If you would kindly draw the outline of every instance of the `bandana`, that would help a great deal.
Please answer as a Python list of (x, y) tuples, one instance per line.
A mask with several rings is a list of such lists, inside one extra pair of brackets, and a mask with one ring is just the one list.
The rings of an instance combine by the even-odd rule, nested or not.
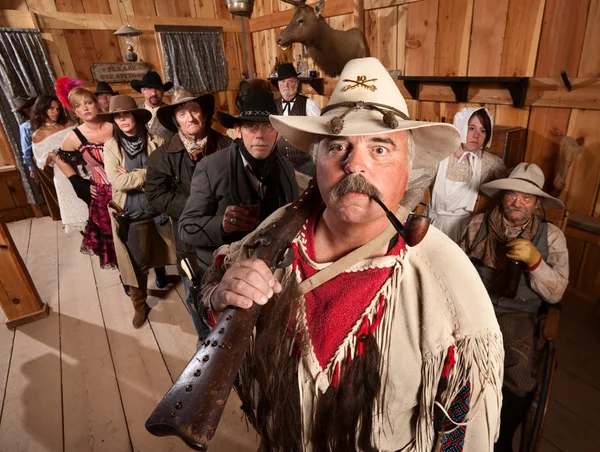
[[(494, 208), (487, 218), (488, 228), (488, 233), (486, 237), (477, 244), (469, 255), (470, 258), (479, 259), (485, 266), (496, 269), (504, 269), (508, 259), (506, 255), (506, 242), (515, 237), (508, 237), (507, 232), (508, 228), (504, 218), (500, 204)], [(531, 219), (525, 226), (518, 236), (531, 241), (535, 236), (539, 227), (539, 220), (536, 215), (532, 215)]]

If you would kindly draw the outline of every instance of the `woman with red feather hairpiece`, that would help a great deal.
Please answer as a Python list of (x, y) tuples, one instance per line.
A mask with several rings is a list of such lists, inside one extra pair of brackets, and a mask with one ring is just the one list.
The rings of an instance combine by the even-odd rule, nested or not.
[[(89, 218), (84, 231), (84, 237), (81, 248), (82, 253), (99, 255), (101, 268), (116, 268), (117, 262), (112, 233), (108, 205), (112, 198), (112, 190), (104, 169), (103, 152), (104, 143), (110, 140), (113, 135), (113, 127), (111, 123), (104, 121), (96, 115), (99, 111), (96, 97), (93, 93), (81, 87), (82, 83), (78, 80), (67, 77), (61, 77), (57, 81), (55, 86), (59, 100), (67, 109), (72, 110), (83, 123), (68, 133), (61, 144), (61, 148), (56, 155), (55, 162), (70, 180), (78, 196), (89, 204)], [(90, 171), (89, 193), (87, 189), (87, 183), (78, 178), (75, 168), (82, 164), (86, 164)]]

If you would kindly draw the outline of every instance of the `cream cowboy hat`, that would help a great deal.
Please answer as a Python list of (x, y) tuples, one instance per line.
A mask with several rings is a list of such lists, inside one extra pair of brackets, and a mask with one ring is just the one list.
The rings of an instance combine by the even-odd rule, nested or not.
[(271, 122), (277, 131), (294, 146), (305, 151), (322, 136), (357, 136), (372, 135), (404, 130), (412, 130), (415, 147), (413, 169), (436, 165), (455, 151), (461, 144), (460, 132), (451, 124), (409, 120), (406, 103), (394, 81), (378, 59), (374, 58), (362, 58), (349, 61), (344, 68), (327, 106), (322, 111), (320, 117), (310, 116), (270, 116)]
[(501, 191), (508, 190), (520, 192), (535, 195), (541, 198), (542, 204), (545, 208), (554, 209), (565, 209), (564, 205), (560, 200), (549, 195), (542, 190), (545, 180), (544, 174), (540, 167), (534, 164), (525, 163), (521, 163), (514, 168), (508, 178), (494, 180), (480, 186), (480, 191), (492, 198), (499, 194)]

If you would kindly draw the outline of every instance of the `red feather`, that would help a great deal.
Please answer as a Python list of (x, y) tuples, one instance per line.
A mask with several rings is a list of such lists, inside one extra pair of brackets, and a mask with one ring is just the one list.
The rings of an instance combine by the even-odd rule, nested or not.
[(57, 79), (56, 78), (55, 87), (56, 94), (61, 104), (68, 110), (73, 110), (68, 100), (68, 96), (71, 90), (77, 87), (83, 86), (83, 82), (77, 79), (68, 77), (69, 76), (64, 76)]

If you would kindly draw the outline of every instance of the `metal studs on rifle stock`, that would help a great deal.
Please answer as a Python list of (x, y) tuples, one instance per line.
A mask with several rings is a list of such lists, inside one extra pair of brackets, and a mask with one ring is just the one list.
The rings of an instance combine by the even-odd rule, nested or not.
[(175, 408), (179, 410), (179, 408), (180, 410), (183, 406), (182, 402), (177, 402), (175, 406)]
[(226, 321), (230, 321), (232, 319), (232, 315), (230, 314), (226, 316)]
[(211, 344), (212, 347), (216, 347), (218, 344), (219, 343), (215, 340), (213, 340)]
[(194, 373), (193, 375), (196, 377), (199, 377), (201, 374), (201, 370), (199, 369), (197, 369)]
[(209, 355), (205, 355), (202, 357), (202, 361), (205, 362), (209, 361)]
[(219, 334), (223, 334), (225, 331), (225, 329), (224, 328), (220, 328), (218, 331)]
[(191, 392), (193, 388), (192, 385), (187, 385), (185, 389), (187, 393), (188, 392)]

